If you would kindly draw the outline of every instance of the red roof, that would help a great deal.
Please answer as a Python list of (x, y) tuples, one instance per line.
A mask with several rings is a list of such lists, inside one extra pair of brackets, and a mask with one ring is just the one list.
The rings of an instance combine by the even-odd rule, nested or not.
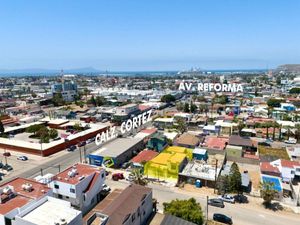
[(203, 147), (206, 147), (211, 149), (224, 150), (226, 145), (226, 142), (227, 144), (229, 139), (224, 137), (206, 137), (205, 139), (205, 143)]
[[(75, 185), (79, 183), (80, 183), (81, 180), (78, 178), (82, 177), (85, 177), (93, 175), (100, 172), (98, 167), (93, 166), (85, 164), (81, 164), (79, 163), (70, 167), (58, 174), (54, 177), (54, 180)], [(76, 172), (75, 176), (70, 176), (69, 174), (72, 170), (76, 171)]]
[(139, 106), (138, 104), (138, 109), (142, 111), (150, 110), (151, 108), (151, 106), (145, 105), (140, 104)]
[(153, 134), (157, 132), (157, 128), (149, 128), (147, 129), (141, 130), (140, 132), (149, 134)]
[(299, 162), (287, 160), (281, 159), (281, 166), (283, 167), (294, 168), (296, 166), (300, 166), (300, 163)]
[(141, 152), (131, 160), (132, 162), (136, 163), (140, 163), (149, 161), (158, 155), (160, 153), (150, 150), (144, 150)]
[(276, 173), (280, 173), (279, 169), (278, 168), (273, 166), (268, 162), (261, 162), (260, 167), (261, 172), (269, 172)]
[[(48, 185), (45, 185), (30, 179), (21, 178), (17, 178), (0, 186), (1, 189), (5, 188), (9, 186), (13, 187), (13, 191), (14, 195), (8, 197), (8, 195), (3, 193), (0, 196), (3, 201), (0, 205), (0, 215), (4, 215), (15, 209), (22, 207), (31, 201), (42, 197), (47, 195), (47, 194), (51, 189), (46, 186)], [(32, 189), (29, 191), (24, 190), (22, 186), (22, 185), (27, 184), (28, 184), (32, 185)]]

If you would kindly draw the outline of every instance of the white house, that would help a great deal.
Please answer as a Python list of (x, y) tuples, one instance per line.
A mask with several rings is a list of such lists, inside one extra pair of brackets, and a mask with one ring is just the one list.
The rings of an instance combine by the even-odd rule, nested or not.
[(269, 163), (273, 166), (278, 168), (281, 174), (281, 175), (283, 182), (291, 182), (295, 177), (296, 176), (300, 176), (300, 163), (295, 161), (286, 160), (280, 159), (279, 159)]
[(30, 208), (40, 200), (45, 197), (52, 195), (52, 190), (45, 185), (30, 179), (17, 178), (0, 186), (0, 225), (9, 225), (14, 223), (16, 216)]
[(32, 204), (30, 207), (28, 207), (16, 216), (14, 222), (13, 220), (12, 225), (82, 225), (83, 223), (82, 216), (81, 212), (72, 208), (70, 202), (69, 202), (51, 197), (47, 196)]
[(105, 170), (101, 168), (95, 166), (84, 164), (75, 164), (62, 172), (53, 177), (53, 178), (49, 185), (53, 190), (54, 196), (60, 199), (63, 199), (70, 202), (75, 208), (81, 210), (83, 214), (84, 214), (100, 201), (100, 193), (102, 189), (103, 185), (105, 181)]

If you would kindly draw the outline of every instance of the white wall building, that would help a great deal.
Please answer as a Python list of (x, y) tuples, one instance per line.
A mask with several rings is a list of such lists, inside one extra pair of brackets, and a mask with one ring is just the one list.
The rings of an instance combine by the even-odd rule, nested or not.
[(49, 185), (53, 190), (54, 196), (60, 199), (63, 199), (70, 202), (76, 209), (80, 209), (82, 212), (84, 214), (100, 201), (100, 193), (102, 189), (103, 185), (105, 181), (105, 170), (98, 167), (85, 164), (76, 164), (69, 168), (53, 177), (53, 178)]
[(72, 208), (70, 203), (66, 201), (47, 196), (36, 202), (16, 216), (14, 221), (13, 221), (12, 225), (79, 225), (83, 224), (82, 216), (81, 212)]
[[(45, 185), (37, 182), (33, 180), (21, 178), (17, 178), (0, 186), (0, 225), (9, 225), (13, 224), (16, 216), (25, 211), (31, 207), (43, 198), (47, 197), (52, 195), (52, 190)], [(21, 225), (27, 225), (25, 222)]]

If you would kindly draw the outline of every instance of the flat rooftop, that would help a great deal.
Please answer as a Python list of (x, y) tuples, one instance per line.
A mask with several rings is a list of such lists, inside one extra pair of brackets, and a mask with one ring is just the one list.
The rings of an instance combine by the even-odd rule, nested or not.
[(125, 152), (132, 147), (144, 139), (135, 137), (134, 138), (130, 137), (125, 137), (127, 138), (117, 138), (114, 140), (105, 144), (99, 149), (91, 154), (92, 155), (99, 155), (107, 157), (116, 157)]
[(57, 174), (53, 179), (58, 181), (74, 185), (78, 184), (81, 180), (82, 177), (82, 179), (84, 178), (94, 174), (100, 171), (102, 169), (101, 168), (94, 166), (91, 165), (78, 163)]
[(67, 202), (60, 200), (54, 198), (48, 197), (47, 201), (46, 201), (34, 209), (24, 216), (23, 215), (22, 219), (28, 222), (30, 222), (34, 224), (45, 225), (52, 225), (54, 224), (62, 219), (64, 219), (67, 223), (68, 224), (76, 218), (81, 212), (76, 210), (71, 207), (69, 202)]
[[(33, 200), (38, 199), (47, 194), (51, 189), (49, 188), (45, 185), (30, 179), (21, 178), (17, 178), (0, 186), (1, 193), (0, 196), (1, 200), (0, 207), (0, 215), (4, 215), (15, 209), (22, 207)], [(23, 186), (24, 184), (28, 184), (32, 185), (32, 189), (29, 191), (24, 189)], [(8, 191), (12, 194), (7, 194), (3, 192), (5, 188), (9, 188), (12, 190)]]

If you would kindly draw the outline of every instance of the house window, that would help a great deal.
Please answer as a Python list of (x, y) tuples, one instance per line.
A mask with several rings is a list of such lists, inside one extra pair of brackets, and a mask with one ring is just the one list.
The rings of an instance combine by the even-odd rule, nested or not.
[(58, 198), (61, 199), (63, 198), (63, 196), (59, 194), (58, 193)]
[(75, 193), (75, 189), (74, 188), (70, 188), (70, 192), (73, 193)]
[(54, 187), (55, 189), (59, 189), (59, 185), (55, 184)]
[(295, 174), (295, 171), (293, 170), (291, 170), (291, 174)]

